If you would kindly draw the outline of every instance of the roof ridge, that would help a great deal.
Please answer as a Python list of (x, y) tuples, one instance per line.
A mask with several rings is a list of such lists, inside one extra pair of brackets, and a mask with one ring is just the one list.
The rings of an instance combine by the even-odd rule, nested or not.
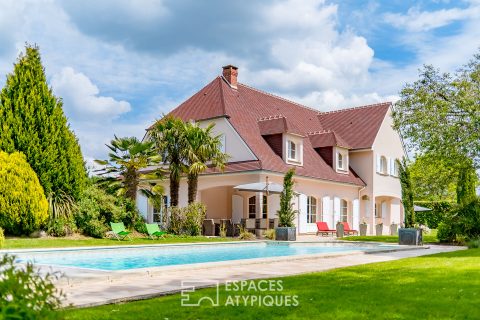
[(282, 97), (275, 94), (270, 93), (260, 89), (255, 88), (245, 84), (239, 82), (238, 85), (240, 85), (247, 88), (258, 92), (272, 97), (287, 102), (291, 103), (300, 107), (316, 113), (320, 112), (319, 111), (318, 109), (314, 109), (314, 108), (303, 105), (299, 103)]
[(223, 114), (226, 115), (226, 108), (224, 94), (223, 90), (222, 79), (226, 81), (226, 79), (222, 76), (218, 76), (220, 89), (220, 97), (222, 106)]
[(283, 118), (287, 118), (284, 115), (280, 114), (276, 115), (274, 115), (262, 117), (257, 119), (257, 122), (272, 120), (280, 119)]
[(318, 115), (330, 114), (335, 113), (350, 111), (354, 110), (370, 108), (383, 106), (384, 105), (390, 105), (393, 103), (389, 101), (385, 101), (387, 102), (384, 102), (372, 104), (360, 106), (334, 110), (323, 112), (318, 112)]

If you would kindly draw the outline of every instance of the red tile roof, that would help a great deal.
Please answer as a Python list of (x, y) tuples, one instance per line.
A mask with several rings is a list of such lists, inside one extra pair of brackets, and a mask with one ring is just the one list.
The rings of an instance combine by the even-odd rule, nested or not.
[(322, 113), (318, 111), (239, 83), (237, 89), (232, 88), (222, 76), (216, 78), (206, 86), (171, 112), (170, 114), (181, 118), (185, 121), (190, 120), (203, 120), (217, 117), (226, 116), (232, 125), (260, 161), (255, 161), (244, 163), (230, 164), (227, 168), (228, 172), (260, 169), (278, 172), (285, 172), (290, 168), (295, 167), (297, 175), (356, 185), (366, 185), (351, 169), (347, 175), (338, 173), (326, 163), (314, 149), (309, 138), (304, 138), (303, 167), (288, 165), (274, 152), (263, 138), (262, 133), (280, 131), (301, 134), (306, 137), (309, 133), (328, 130), (336, 132), (328, 138), (334, 140), (336, 144), (353, 148), (364, 148), (371, 147), (376, 134), (390, 104), (388, 103), (326, 113)]

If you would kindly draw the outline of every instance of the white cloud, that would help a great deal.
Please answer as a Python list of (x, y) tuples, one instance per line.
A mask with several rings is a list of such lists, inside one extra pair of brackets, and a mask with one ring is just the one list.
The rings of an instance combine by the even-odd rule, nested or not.
[(408, 10), (407, 14), (393, 13), (386, 13), (384, 17), (384, 21), (398, 28), (403, 28), (412, 32), (422, 32), (445, 26), (453, 22), (467, 19), (478, 18), (480, 12), (479, 8), (475, 6), (472, 6), (465, 9), (456, 8), (436, 10), (437, 11), (420, 11), (418, 7), (413, 7)]
[(98, 87), (92, 83), (90, 79), (82, 73), (76, 73), (72, 67), (66, 67), (52, 77), (51, 84), (56, 94), (63, 98), (65, 112), (70, 116), (76, 119), (90, 119), (99, 117), (104, 121), (110, 121), (116, 118), (121, 114), (130, 111), (131, 107), (129, 103), (125, 101), (118, 101), (111, 97), (100, 96)]

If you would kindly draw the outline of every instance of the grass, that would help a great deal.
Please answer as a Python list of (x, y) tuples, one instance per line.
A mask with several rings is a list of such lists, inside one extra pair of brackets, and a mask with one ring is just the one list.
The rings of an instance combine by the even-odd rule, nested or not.
[(183, 243), (206, 242), (212, 242), (231, 241), (236, 240), (231, 238), (211, 238), (200, 236), (176, 236), (174, 237), (167, 237), (163, 239), (154, 240), (144, 237), (134, 237), (130, 242), (129, 240), (119, 241), (115, 239), (100, 239), (83, 237), (81, 238), (55, 238), (51, 237), (45, 238), (6, 238), (4, 246), (2, 249), (16, 249), (39, 248), (51, 248), (70, 247), (93, 246), (104, 246), (125, 245), (166, 244)]
[[(342, 240), (355, 241), (368, 241), (379, 242), (398, 243), (398, 236), (383, 235), (381, 236), (353, 236), (343, 237)], [(438, 243), (439, 241), (436, 236), (438, 230), (432, 229), (429, 234), (425, 235), (424, 233), (423, 238), (424, 243)]]
[[(480, 267), (480, 249), (467, 250), (365, 265), (338, 269), (326, 272), (281, 278), (284, 290), (276, 294), (298, 296), (298, 306), (269, 307), (265, 306), (225, 306), (227, 294), (244, 296), (253, 295), (263, 296), (276, 293), (251, 291), (227, 292), (224, 287), (220, 287), (220, 307), (213, 307), (205, 303), (200, 307), (180, 307), (181, 296), (177, 294), (148, 300), (82, 309), (65, 310), (65, 319), (248, 319), (428, 319), (480, 319)], [(194, 300), (204, 296), (215, 297), (215, 289), (203, 289), (191, 294)]]

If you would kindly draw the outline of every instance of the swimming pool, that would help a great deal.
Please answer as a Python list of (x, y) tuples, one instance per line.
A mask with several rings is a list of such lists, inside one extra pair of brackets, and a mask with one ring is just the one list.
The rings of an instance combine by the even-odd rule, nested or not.
[(384, 250), (394, 246), (366, 244), (334, 243), (286, 243), (264, 242), (248, 243), (208, 244), (180, 245), (172, 245), (111, 248), (83, 249), (40, 251), (25, 253), (15, 253), (18, 262), (30, 261), (39, 264), (45, 265), (84, 268), (109, 271), (128, 270), (142, 268), (181, 265), (200, 263), (263, 258), (292, 256), (327, 253), (333, 253), (357, 251), (369, 251)]

